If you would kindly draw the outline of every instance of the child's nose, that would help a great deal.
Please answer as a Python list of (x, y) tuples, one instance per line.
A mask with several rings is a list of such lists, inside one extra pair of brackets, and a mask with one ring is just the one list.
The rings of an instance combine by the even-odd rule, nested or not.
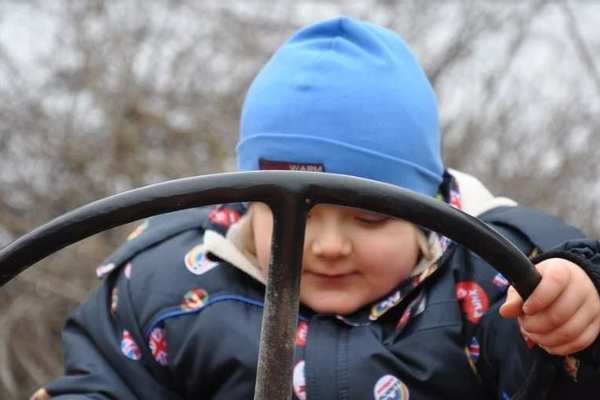
[(316, 256), (324, 258), (337, 258), (350, 255), (352, 248), (351, 241), (341, 232), (337, 229), (321, 229), (320, 231), (315, 233), (310, 243), (310, 248), (313, 254)]

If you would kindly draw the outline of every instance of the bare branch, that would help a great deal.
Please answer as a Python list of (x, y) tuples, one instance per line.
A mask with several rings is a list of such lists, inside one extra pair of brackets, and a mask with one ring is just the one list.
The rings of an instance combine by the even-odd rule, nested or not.
[(582, 62), (588, 73), (589, 77), (592, 81), (596, 89), (598, 97), (600, 95), (600, 74), (593, 58), (584, 38), (583, 37), (578, 26), (577, 20), (569, 4), (568, 0), (561, 0), (559, 3), (566, 20), (566, 25), (571, 39)]

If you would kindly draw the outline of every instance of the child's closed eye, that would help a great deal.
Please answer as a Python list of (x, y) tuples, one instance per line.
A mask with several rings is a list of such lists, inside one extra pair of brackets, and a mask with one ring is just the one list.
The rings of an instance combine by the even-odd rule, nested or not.
[(389, 216), (382, 214), (371, 212), (360, 212), (354, 215), (355, 220), (363, 224), (370, 225), (376, 225), (385, 223), (391, 219)]

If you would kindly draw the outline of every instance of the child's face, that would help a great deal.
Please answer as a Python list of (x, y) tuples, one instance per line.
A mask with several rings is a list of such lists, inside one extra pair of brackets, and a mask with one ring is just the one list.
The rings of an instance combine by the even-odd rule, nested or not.
[[(300, 296), (302, 302), (317, 312), (331, 314), (349, 314), (388, 293), (410, 274), (417, 262), (419, 250), (417, 238), (417, 228), (412, 224), (405, 221), (354, 208), (330, 205), (317, 205), (310, 212), (306, 228)], [(269, 264), (272, 229), (272, 214), (267, 205), (260, 203), (253, 203), (251, 207), (253, 231), (257, 255), (261, 269), (266, 272)]]

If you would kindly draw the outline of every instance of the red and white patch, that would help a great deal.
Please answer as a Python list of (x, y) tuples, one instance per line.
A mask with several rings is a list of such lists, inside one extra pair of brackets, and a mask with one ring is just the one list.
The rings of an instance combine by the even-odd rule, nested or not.
[(132, 336), (130, 332), (125, 329), (122, 334), (121, 347), (121, 351), (123, 355), (130, 359), (135, 360), (139, 360), (141, 357), (141, 351), (139, 347), (135, 341), (134, 341)]
[(295, 345), (298, 346), (305, 346), (308, 333), (308, 323), (305, 321), (300, 321), (297, 326), (297, 328), (295, 338)]
[(187, 269), (192, 273), (196, 275), (201, 275), (207, 272), (218, 265), (218, 263), (214, 261), (209, 260), (204, 252), (202, 245), (197, 245), (190, 250), (186, 254), (184, 258), (184, 262)]
[(306, 391), (305, 368), (305, 361), (303, 360), (298, 362), (294, 368), (293, 373), (293, 387), (294, 393), (299, 400), (306, 400)]
[(462, 204), (461, 197), (459, 192), (451, 188), (450, 193), (450, 205), (458, 209), (462, 209)]
[(194, 289), (187, 292), (184, 296), (184, 298), (181, 304), (181, 309), (185, 311), (190, 311), (199, 309), (205, 305), (208, 298), (208, 293), (203, 289)]
[(461, 304), (461, 309), (469, 321), (476, 324), (489, 309), (489, 300), (487, 295), (480, 285), (475, 282), (469, 281), (456, 283), (455, 289), (457, 298)]
[(241, 218), (241, 214), (236, 210), (223, 207), (218, 207), (214, 209), (209, 213), (209, 219), (212, 223), (226, 227), (227, 227), (235, 223)]
[(375, 400), (409, 400), (410, 394), (407, 386), (399, 379), (392, 375), (385, 375), (378, 380), (375, 385), (373, 391)]
[(153, 358), (155, 359), (157, 363), (163, 366), (166, 366), (168, 362), (167, 357), (167, 342), (165, 332), (163, 328), (158, 327), (153, 329), (150, 335), (149, 343), (149, 347), (152, 353)]

